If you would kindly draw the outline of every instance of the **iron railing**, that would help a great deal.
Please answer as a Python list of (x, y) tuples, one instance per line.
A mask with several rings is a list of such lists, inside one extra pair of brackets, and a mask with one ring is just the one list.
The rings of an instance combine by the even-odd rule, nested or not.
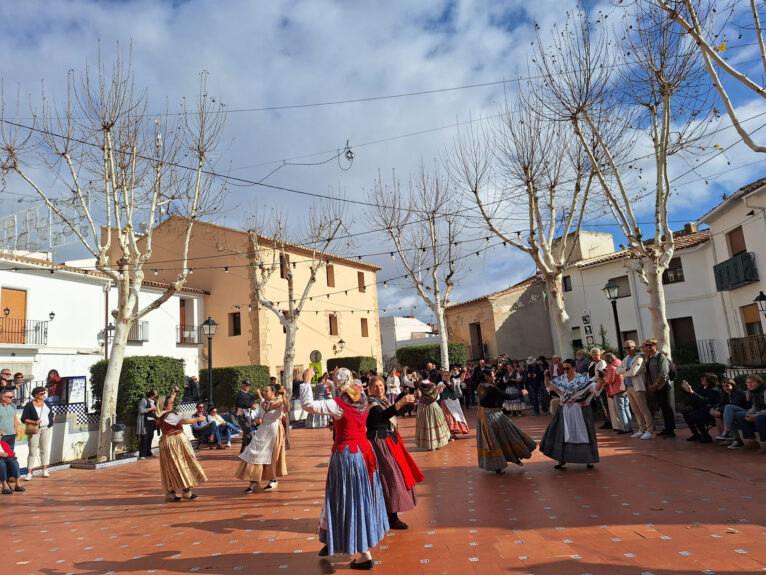
[(702, 339), (697, 341), (697, 349), (699, 362), (704, 364), (709, 363), (717, 363), (718, 361), (716, 350), (716, 339)]
[(728, 339), (728, 343), (730, 355), (730, 362), (732, 366), (755, 367), (766, 366), (766, 335), (753, 335), (749, 336)]
[(755, 282), (759, 281), (759, 276), (755, 261), (755, 257), (753, 253), (749, 252), (742, 252), (725, 261), (714, 266), (714, 274), (717, 291), (727, 291)]
[(199, 344), (203, 343), (203, 335), (201, 326), (197, 325), (176, 325), (176, 343), (181, 344)]
[(22, 344), (47, 345), (48, 325), (48, 321), (31, 320), (16, 318), (0, 317), (0, 344)]
[(149, 329), (147, 321), (140, 321), (133, 324), (128, 335), (127, 341), (134, 343), (140, 343), (149, 341)]

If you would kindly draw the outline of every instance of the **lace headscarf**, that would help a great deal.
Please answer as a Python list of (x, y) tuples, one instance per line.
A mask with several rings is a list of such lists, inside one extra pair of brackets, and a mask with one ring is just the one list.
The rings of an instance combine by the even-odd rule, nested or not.
[(346, 368), (339, 368), (333, 375), (333, 380), (340, 398), (355, 409), (361, 414), (367, 410), (367, 398), (364, 392), (362, 385), (354, 380), (351, 371)]

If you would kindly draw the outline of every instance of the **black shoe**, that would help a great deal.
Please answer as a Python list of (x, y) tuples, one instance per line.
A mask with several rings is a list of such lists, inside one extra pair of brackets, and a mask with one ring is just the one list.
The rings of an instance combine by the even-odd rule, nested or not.
[(587, 464), (586, 467), (587, 470), (592, 470), (594, 468), (594, 464)]
[(329, 550), (327, 545), (324, 545), (322, 549), (319, 551), (318, 556), (323, 557), (328, 556), (329, 554)]
[(607, 422), (606, 422), (601, 426), (598, 428), (603, 430), (612, 429), (612, 427), (611, 423)]
[(709, 435), (705, 435), (701, 437), (700, 442), (703, 443), (711, 443), (713, 442), (713, 438)]
[(687, 438), (686, 437), (686, 441), (689, 442), (698, 442), (702, 440), (702, 438), (701, 436), (697, 434), (694, 434)]
[(253, 487), (251, 486), (245, 489), (244, 492), (246, 494), (252, 494), (254, 491)]
[(354, 560), (351, 561), (349, 565), (350, 569), (359, 570), (372, 570), (374, 565), (373, 561), (371, 559), (363, 562), (358, 563)]
[(565, 465), (566, 465), (565, 461), (554, 466), (554, 469), (561, 470), (566, 470)]
[(629, 434), (632, 433), (632, 430), (618, 430), (617, 433), (619, 435)]
[(404, 530), (408, 529), (408, 525), (400, 520), (401, 519), (396, 519), (394, 522), (390, 523), (390, 528), (396, 530)]
[(676, 434), (672, 431), (671, 431), (666, 434), (661, 434), (661, 435), (663, 439), (675, 438), (676, 436)]
[(16, 485), (14, 489), (15, 492), (24, 492), (25, 490), (25, 488), (24, 487), (17, 484)]

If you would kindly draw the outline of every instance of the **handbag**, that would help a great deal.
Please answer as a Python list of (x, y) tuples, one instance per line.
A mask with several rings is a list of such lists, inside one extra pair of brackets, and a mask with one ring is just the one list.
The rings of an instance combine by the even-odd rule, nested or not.
[(25, 430), (26, 435), (34, 435), (38, 433), (39, 431), (39, 424), (35, 423), (26, 423)]

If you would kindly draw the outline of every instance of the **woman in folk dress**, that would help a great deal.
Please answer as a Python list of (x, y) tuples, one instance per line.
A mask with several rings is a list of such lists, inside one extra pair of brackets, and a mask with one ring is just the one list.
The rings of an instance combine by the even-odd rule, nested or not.
[(176, 389), (168, 398), (160, 398), (157, 403), (158, 409), (155, 413), (156, 424), (161, 432), (159, 444), (159, 451), (160, 473), (166, 501), (171, 502), (178, 502), (184, 499), (193, 500), (199, 497), (190, 490), (206, 482), (207, 478), (195, 455), (189, 440), (183, 429), (183, 425), (190, 424), (205, 420), (205, 416), (193, 418), (184, 418), (173, 412)]
[(450, 431), (448, 427), (442, 410), (437, 403), (440, 391), (445, 388), (443, 384), (436, 385), (428, 380), (429, 375), (428, 370), (421, 370), (421, 381), (417, 381), (415, 395), (419, 402), (416, 421), (416, 446), (430, 450), (436, 450), (448, 444), (450, 440)]
[(448, 427), (450, 432), (450, 441), (457, 439), (458, 434), (465, 435), (469, 433), (469, 430), (466, 419), (460, 405), (459, 397), (460, 389), (460, 372), (455, 373), (453, 368), (453, 375), (447, 374), (446, 371), (443, 375), (443, 380), (445, 387), (441, 392), (441, 407)]
[(278, 486), (277, 478), (287, 475), (285, 448), (285, 431), (281, 421), (283, 413), (289, 412), (289, 406), (284, 389), (279, 386), (269, 384), (264, 387), (262, 395), (259, 389), (257, 392), (261, 401), (254, 416), (254, 420), (258, 426), (248, 446), (239, 456), (241, 460), (235, 473), (236, 478), (251, 482), (244, 493), (252, 493), (259, 488), (259, 483), (264, 480), (270, 481), (263, 490), (271, 490)]
[(389, 525), (376, 457), (372, 447), (366, 436), (367, 400), (361, 385), (355, 382), (350, 371), (345, 368), (338, 368), (333, 377), (339, 396), (333, 399), (314, 401), (310, 383), (314, 372), (308, 368), (303, 374), (303, 382), (300, 387), (300, 398), (302, 409), (311, 413), (331, 416), (334, 421), (335, 436), (327, 475), (325, 497), (320, 517), (319, 538), (325, 545), (318, 555), (350, 554), (351, 558), (350, 569), (369, 570), (374, 566), (370, 551), (384, 537)]

